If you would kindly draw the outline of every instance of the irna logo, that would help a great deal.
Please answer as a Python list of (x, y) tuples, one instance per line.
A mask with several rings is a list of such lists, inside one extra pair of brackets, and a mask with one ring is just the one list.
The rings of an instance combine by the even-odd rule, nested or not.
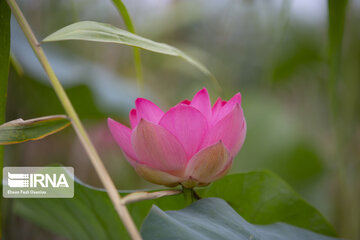
[(8, 172), (8, 186), (12, 188), (34, 188), (41, 187), (45, 188), (50, 187), (56, 188), (63, 187), (69, 187), (69, 185), (64, 174), (60, 174), (59, 176), (56, 174), (43, 174), (39, 173), (31, 174), (12, 173)]
[(71, 167), (49, 167), (3, 167), (3, 197), (8, 198), (72, 198), (74, 195), (74, 169)]

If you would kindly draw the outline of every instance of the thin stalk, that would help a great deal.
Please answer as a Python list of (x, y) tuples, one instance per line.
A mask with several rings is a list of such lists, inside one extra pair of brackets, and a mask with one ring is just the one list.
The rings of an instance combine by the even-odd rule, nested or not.
[(180, 194), (183, 192), (179, 190), (161, 190), (163, 191), (151, 192), (136, 192), (129, 194), (122, 198), (122, 201), (124, 205), (145, 200), (150, 200), (160, 198), (166, 196), (171, 196), (175, 195)]
[(192, 188), (187, 188), (183, 187), (184, 200), (185, 206), (188, 206), (192, 204), (195, 200), (193, 190)]
[(141, 94), (143, 93), (144, 85), (143, 75), (142, 70), (141, 55), (140, 55), (141, 53), (139, 48), (133, 48), (134, 59), (136, 71), (137, 82), (139, 90), (139, 91)]
[(67, 114), (70, 118), (72, 122), (72, 125), (78, 136), (90, 159), (114, 206), (119, 216), (123, 222), (131, 238), (135, 240), (142, 239), (126, 207), (121, 201), (121, 198), (116, 188), (100, 158), (95, 148), (89, 138), (81, 122), (68, 97), (62, 86), (56, 76), (43, 50), (37, 40), (24, 16), (15, 0), (6, 0), (29, 42), (39, 61), (47, 74), (54, 89)]
[[(346, 119), (344, 119), (343, 108), (341, 105), (344, 101), (339, 90), (339, 84), (340, 80), (343, 80), (342, 65), (342, 50), (348, 1), (346, 0), (342, 1), (328, 0), (328, 31), (329, 47), (328, 51), (329, 75), (328, 90), (330, 111), (331, 115), (331, 124), (333, 125), (334, 133), (334, 142), (335, 148), (333, 161), (334, 161), (337, 173), (338, 185), (335, 193), (335, 214), (336, 224), (339, 231), (340, 235), (347, 235), (348, 238), (353, 238), (356, 234), (356, 229), (352, 227), (348, 220), (354, 217), (354, 211), (347, 211), (347, 209), (357, 209), (353, 207), (356, 203), (352, 206), (354, 191), (349, 181), (350, 181), (349, 173), (347, 169), (349, 165), (347, 161), (347, 154), (348, 140), (343, 126), (346, 125)], [(344, 208), (345, 205), (349, 208)]]
[[(142, 70), (142, 65), (141, 60), (140, 49), (136, 47), (133, 47), (134, 61), (136, 73), (137, 80), (137, 84), (139, 89), (139, 92), (142, 93), (144, 84)], [(130, 32), (135, 34), (135, 28), (133, 24), (129, 13), (125, 5), (122, 0), (112, 0), (114, 4), (120, 13), (121, 16), (126, 26), (129, 31)]]

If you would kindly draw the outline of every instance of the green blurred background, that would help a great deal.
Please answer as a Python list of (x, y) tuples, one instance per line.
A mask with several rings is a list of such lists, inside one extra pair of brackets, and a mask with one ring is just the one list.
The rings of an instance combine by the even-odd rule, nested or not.
[[(246, 141), (240, 153), (236, 158), (231, 173), (266, 168), (277, 173), (308, 201), (320, 210), (335, 227), (342, 238), (360, 239), (360, 15), (360, 0), (320, 0), (195, 0), (191, 1), (155, 0), (129, 1), (125, 3), (131, 15), (138, 34), (156, 41), (164, 42), (179, 48), (204, 64), (217, 78), (224, 90), (223, 97), (228, 99), (237, 92), (242, 92), (243, 106), (248, 126)], [(184, 98), (191, 98), (201, 87), (208, 87), (213, 103), (218, 96), (205, 76), (192, 66), (177, 58), (141, 51), (145, 84), (143, 93), (137, 90), (132, 48), (113, 44), (70, 41), (43, 45), (51, 63), (85, 125), (106, 166), (119, 189), (157, 188), (138, 177), (122, 155), (107, 129), (106, 118), (111, 117), (128, 125), (128, 112), (134, 105), (134, 100), (140, 96), (150, 99), (165, 110)], [(27, 119), (64, 112), (45, 75), (15, 20), (12, 18), (12, 54), (19, 63), (11, 65), (8, 94), (7, 121), (19, 118)], [(5, 166), (33, 166), (60, 163), (74, 167), (76, 176), (83, 181), (94, 186), (102, 186), (73, 129), (69, 128), (43, 140), (6, 147)], [(61, 1), (21, 0), (19, 4), (38, 38), (42, 39), (59, 28), (80, 20), (91, 20), (110, 23), (126, 30), (122, 20), (111, 1), (89, 0), (65, 0)], [(12, 239), (62, 239), (13, 214), (11, 205), (6, 209), (8, 220), (4, 235)]]

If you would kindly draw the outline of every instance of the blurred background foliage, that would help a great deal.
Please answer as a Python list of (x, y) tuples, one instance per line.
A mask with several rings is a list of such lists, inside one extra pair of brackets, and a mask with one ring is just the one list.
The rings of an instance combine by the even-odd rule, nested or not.
[[(158, 1), (149, 0), (135, 1), (125, 0), (126, 5), (139, 35), (176, 46), (204, 64), (216, 76), (224, 90), (223, 97), (228, 99), (239, 90), (243, 97), (243, 106), (248, 126), (247, 137), (242, 150), (235, 160), (231, 172), (237, 172), (265, 168), (274, 171), (287, 181), (308, 201), (320, 210), (335, 226), (340, 236), (349, 239), (360, 239), (360, 42), (360, 0), (322, 0), (236, 0), (216, 1), (210, 0), (178, 1), (174, 0)], [(144, 92), (137, 91), (135, 68), (133, 64), (133, 50), (129, 47), (102, 43), (70, 41), (43, 45), (52, 65), (80, 116), (116, 184), (119, 189), (137, 189), (155, 187), (138, 177), (122, 155), (107, 129), (106, 118), (111, 117), (128, 124), (128, 112), (134, 105), (134, 100), (140, 96), (151, 99), (165, 110), (184, 98), (190, 98), (202, 87), (208, 87), (213, 103), (218, 96), (206, 77), (192, 66), (176, 58), (142, 51)], [(16, 71), (16, 65), (12, 65), (10, 72), (7, 111), (7, 121), (19, 118), (27, 119), (64, 112), (45, 75), (15, 20), (12, 18), (12, 52), (24, 72)], [(67, 129), (40, 141), (8, 146), (6, 150), (5, 166), (33, 166), (60, 163), (74, 167), (76, 176), (83, 181), (94, 186), (102, 186), (96, 174), (72, 129)], [(124, 29), (125, 25), (111, 1), (83, 0), (48, 1), (42, 0), (18, 0), (19, 4), (38, 38), (42, 39), (59, 28), (80, 20), (91, 20), (109, 23)], [(11, 223), (4, 234), (12, 239), (49, 239), (52, 235), (13, 214), (9, 207), (7, 213)]]

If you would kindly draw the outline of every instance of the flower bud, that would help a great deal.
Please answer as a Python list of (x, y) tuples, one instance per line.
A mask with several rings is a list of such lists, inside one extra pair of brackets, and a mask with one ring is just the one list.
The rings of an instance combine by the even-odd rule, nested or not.
[(234, 157), (240, 150), (244, 141), (246, 133), (246, 124), (241, 105), (241, 94), (237, 94), (228, 101), (224, 101), (219, 98), (212, 108), (207, 90), (202, 88), (191, 101), (185, 100), (171, 108), (165, 113), (160, 108), (150, 101), (139, 97), (135, 102), (136, 108), (131, 110), (129, 116), (131, 125), (131, 129), (109, 118), (108, 123), (111, 133), (123, 151), (126, 158), (140, 176), (152, 183), (169, 186), (174, 186), (181, 184), (185, 187), (189, 188), (206, 185), (224, 176), (230, 168)]

